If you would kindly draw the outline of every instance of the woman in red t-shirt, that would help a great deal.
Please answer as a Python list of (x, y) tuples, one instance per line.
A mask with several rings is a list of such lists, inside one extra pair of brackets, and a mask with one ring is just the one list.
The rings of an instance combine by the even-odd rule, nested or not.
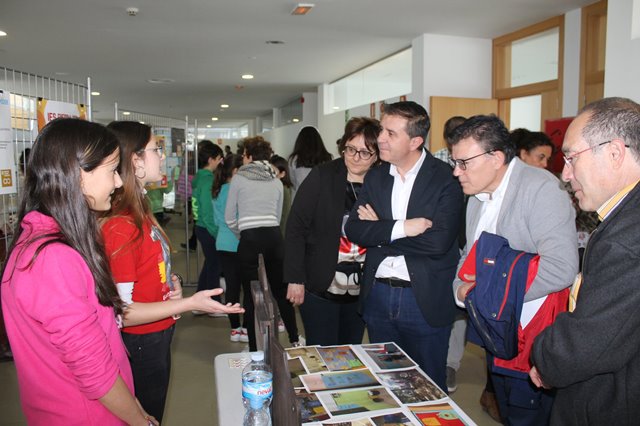
[(163, 414), (170, 374), (170, 348), (176, 315), (191, 310), (199, 310), (211, 313), (240, 313), (244, 310), (237, 304), (223, 305), (210, 298), (222, 293), (221, 289), (204, 290), (188, 298), (182, 298), (181, 281), (180, 276), (171, 273), (170, 247), (168, 238), (155, 219), (145, 198), (145, 185), (162, 180), (161, 167), (164, 156), (149, 126), (136, 122), (120, 121), (109, 124), (108, 128), (116, 134), (120, 143), (122, 188), (114, 192), (111, 212), (104, 220), (102, 230), (113, 276), (121, 298), (125, 303), (123, 339), (129, 353), (134, 379), (136, 395), (148, 412), (161, 421)]

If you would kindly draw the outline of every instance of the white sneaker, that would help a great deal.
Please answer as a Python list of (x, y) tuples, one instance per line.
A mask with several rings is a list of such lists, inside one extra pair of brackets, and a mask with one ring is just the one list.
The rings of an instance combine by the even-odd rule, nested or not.
[(239, 328), (240, 332), (239, 341), (242, 342), (246, 343), (250, 341), (249, 340), (247, 330), (246, 328)]
[(292, 343), (292, 346), (295, 347), (299, 347), (306, 346), (306, 340), (303, 336), (299, 335), (298, 337), (298, 341)]
[(286, 330), (285, 326), (281, 318), (278, 323), (278, 332), (281, 333), (285, 332)]
[(230, 333), (230, 341), (233, 342), (241, 342), (242, 330), (241, 328), (236, 328), (238, 329), (232, 329)]

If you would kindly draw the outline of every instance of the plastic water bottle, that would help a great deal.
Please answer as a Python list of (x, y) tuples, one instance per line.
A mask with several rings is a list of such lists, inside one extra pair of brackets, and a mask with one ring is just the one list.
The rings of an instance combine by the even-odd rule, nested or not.
[(261, 350), (251, 354), (251, 358), (252, 362), (245, 367), (242, 374), (242, 390), (243, 402), (246, 411), (244, 417), (243, 426), (271, 426), (271, 420), (269, 408), (272, 399), (273, 385), (273, 376), (270, 368), (264, 361), (264, 354)]

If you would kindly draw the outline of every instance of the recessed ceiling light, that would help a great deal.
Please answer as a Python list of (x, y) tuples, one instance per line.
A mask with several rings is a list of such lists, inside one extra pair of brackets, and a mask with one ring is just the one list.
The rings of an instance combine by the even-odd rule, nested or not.
[(153, 79), (149, 79), (145, 80), (149, 83), (154, 84), (170, 84), (175, 82), (175, 79), (167, 78), (151, 78)]
[(276, 45), (280, 45), (285, 44), (285, 42), (280, 40), (268, 40), (264, 43), (269, 44)]
[(127, 116), (131, 114), (131, 113), (127, 111), (123, 111), (122, 114), (123, 115)]
[(242, 79), (249, 80), (253, 79), (255, 77), (251, 74), (245, 74), (241, 76)]
[(212, 117), (211, 120), (213, 121), (217, 121), (220, 119), (217, 117)]
[(229, 106), (228, 104), (221, 104), (220, 107), (221, 108), (225, 109), (230, 107)]
[(139, 121), (140, 124), (145, 124), (145, 122), (143, 121)]
[(340, 109), (340, 107), (338, 106), (334, 106), (333, 109), (336, 110)]
[(299, 122), (299, 119), (298, 118), (294, 118), (291, 120), (295, 123)]
[(207, 128), (211, 128), (213, 126), (211, 125), (206, 125)]
[(0, 37), (8, 36), (7, 35), (7, 33), (3, 31), (0, 30)]
[(291, 11), (291, 15), (306, 15), (315, 5), (316, 4), (308, 3), (298, 3), (295, 8)]
[(92, 91), (91, 94), (93, 96), (100, 96), (101, 94), (100, 92), (96, 91)]

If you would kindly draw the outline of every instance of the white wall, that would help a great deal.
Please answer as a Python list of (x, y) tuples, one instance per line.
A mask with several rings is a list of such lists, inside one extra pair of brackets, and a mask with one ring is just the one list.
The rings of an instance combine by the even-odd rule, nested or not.
[(332, 114), (324, 114), (324, 104), (327, 100), (325, 94), (328, 89), (328, 84), (323, 84), (318, 87), (318, 130), (322, 138), (326, 148), (336, 159), (338, 155), (338, 153), (335, 141), (342, 136), (346, 120), (345, 118), (351, 111), (339, 111)]
[[(481, 98), (491, 98), (492, 41), (488, 39), (480, 39), (429, 34), (423, 34), (412, 41), (412, 92), (407, 95), (407, 99), (414, 101), (429, 109), (429, 96), (443, 96)], [(370, 116), (370, 105), (365, 105), (350, 109), (346, 114), (342, 111), (327, 115), (321, 114), (324, 109), (326, 84), (318, 86), (318, 128), (327, 148), (332, 154), (337, 155), (335, 141), (342, 135), (347, 117)], [(398, 98), (386, 100), (387, 102), (397, 102)], [(379, 117), (378, 110), (375, 117)]]
[(640, 38), (632, 39), (633, 0), (609, 0), (607, 16), (607, 30), (604, 93), (605, 97), (620, 96), (629, 98), (640, 103)]
[(569, 117), (577, 115), (578, 107), (580, 65), (581, 21), (582, 9), (576, 9), (566, 13), (564, 23), (564, 62), (563, 80), (562, 111), (563, 117)]
[(430, 96), (466, 97), (471, 98), (490, 98), (492, 85), (492, 40), (431, 34), (424, 34), (413, 40), (413, 62), (412, 66), (413, 72), (412, 93), (409, 98), (421, 104), (428, 110)]
[(275, 153), (286, 158), (291, 154), (298, 134), (303, 127), (310, 126), (318, 127), (318, 94), (310, 92), (303, 93), (304, 100), (303, 107), (303, 118), (301, 122), (280, 127), (277, 127), (263, 134), (264, 139), (271, 142), (272, 148)]

